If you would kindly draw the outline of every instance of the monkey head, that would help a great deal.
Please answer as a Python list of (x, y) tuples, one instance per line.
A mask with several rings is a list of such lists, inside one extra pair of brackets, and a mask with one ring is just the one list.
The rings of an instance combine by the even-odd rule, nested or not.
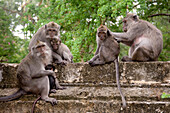
[(130, 14), (126, 14), (128, 15), (123, 19), (123, 31), (126, 32), (127, 32), (130, 27), (138, 21), (139, 21), (139, 17), (138, 19), (137, 15), (129, 13)]
[(61, 39), (54, 38), (50, 40), (50, 43), (53, 49), (54, 50), (58, 50), (60, 45), (61, 45)]
[(39, 57), (45, 57), (48, 53), (47, 49), (48, 47), (45, 42), (44, 42), (37, 40), (37, 42), (34, 47), (32, 47), (31, 51), (33, 56), (34, 55), (35, 55)]
[(60, 25), (58, 25), (58, 24), (53, 22), (49, 22), (49, 23), (45, 25), (45, 28), (46, 38), (60, 38)]
[(111, 35), (109, 30), (106, 26), (102, 25), (97, 29), (97, 37), (99, 37), (99, 39), (103, 41), (104, 40), (109, 36)]

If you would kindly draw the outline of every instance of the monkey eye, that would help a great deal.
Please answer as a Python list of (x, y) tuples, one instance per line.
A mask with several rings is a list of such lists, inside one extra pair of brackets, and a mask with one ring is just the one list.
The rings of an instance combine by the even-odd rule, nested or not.
[(99, 37), (102, 35), (99, 33), (98, 36)]
[(48, 31), (52, 31), (50, 28)]
[(44, 47), (45, 47), (45, 45), (41, 45), (36, 48), (38, 49)]

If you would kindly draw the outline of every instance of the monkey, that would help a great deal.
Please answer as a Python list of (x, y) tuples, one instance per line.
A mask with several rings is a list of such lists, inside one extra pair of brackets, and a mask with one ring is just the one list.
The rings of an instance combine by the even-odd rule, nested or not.
[[(49, 23), (40, 28), (34, 35), (31, 40), (29, 44), (29, 51), (30, 51), (32, 46), (34, 46), (37, 40), (38, 40), (48, 43), (46, 44), (50, 47), (51, 51), (52, 49), (50, 42), (50, 39), (57, 38), (55, 39), (60, 39), (60, 25), (57, 25), (59, 24), (53, 22), (49, 22)], [(64, 62), (60, 56), (60, 55), (55, 52), (52, 51), (52, 56), (56, 58), (58, 62), (56, 63), (63, 64)]]
[(57, 104), (57, 100), (54, 98), (52, 98), (48, 97), (49, 91), (50, 88), (48, 75), (53, 75), (55, 78), (55, 72), (54, 72), (51, 70), (45, 70), (45, 66), (49, 64), (51, 64), (52, 59), (51, 50), (47, 45), (46, 43), (41, 41), (37, 41), (37, 43), (32, 47), (30, 52), (28, 54), (21, 62), (18, 67), (17, 72), (17, 77), (19, 81), (19, 83), (20, 89), (15, 93), (9, 96), (4, 97), (0, 97), (0, 101), (8, 101), (13, 100), (22, 96), (23, 95), (30, 93), (39, 95), (40, 94), (42, 100), (49, 102), (53, 105)]
[[(56, 87), (56, 83), (55, 83), (57, 79), (55, 79), (55, 77), (51, 75), (48, 75), (50, 88), (49, 93), (56, 93), (56, 89), (62, 89), (60, 90), (65, 89), (67, 88), (63, 87), (62, 88), (60, 87)], [(47, 64), (49, 65), (45, 66), (45, 70), (50, 70), (55, 71), (55, 66), (51, 64)], [(41, 99), (41, 96), (40, 96), (34, 101), (32, 109), (32, 113), (34, 113), (35, 106), (37, 102), (37, 101)], [(57, 82), (58, 82), (58, 81), (57, 80)]]
[[(61, 43), (61, 39), (52, 38), (54, 39), (50, 39), (50, 43), (53, 51), (54, 52), (60, 55), (63, 60), (64, 61), (66, 61), (63, 63), (73, 63), (73, 56), (70, 51), (68, 47), (66, 47), (68, 46), (63, 43)], [(56, 59), (57, 59), (55, 56), (53, 57)]]
[(32, 47), (36, 44), (37, 40), (39, 40), (43, 42), (46, 42), (49, 47), (51, 48), (51, 46), (49, 40), (46, 39), (51, 38), (55, 38), (60, 39), (60, 25), (56, 24), (58, 23), (53, 22), (49, 22), (49, 23), (45, 25), (40, 28), (39, 29), (34, 35), (31, 40), (29, 44), (29, 51), (30, 51)]
[[(62, 90), (67, 88), (60, 86), (58, 81), (54, 76), (50, 75), (48, 75), (50, 86), (50, 93), (55, 93), (56, 92), (55, 89), (58, 90)], [(51, 64), (48, 64), (45, 68), (45, 70), (50, 70), (55, 71), (55, 66)], [(57, 83), (56, 84), (56, 82), (57, 82)]]
[(161, 31), (158, 29), (153, 25), (147, 21), (143, 20), (138, 18), (138, 16), (134, 14), (128, 13), (126, 17), (123, 20), (123, 31), (125, 32), (121, 33), (111, 32), (111, 33), (115, 38), (118, 42), (119, 41), (128, 46), (130, 46), (129, 52), (129, 56), (124, 56), (122, 59), (122, 61), (137, 61), (141, 62), (150, 61), (157, 61), (160, 54), (163, 48), (163, 39)]
[(117, 86), (121, 96), (123, 105), (123, 108), (126, 108), (126, 101), (120, 87), (119, 76), (119, 69), (118, 56), (120, 52), (120, 48), (119, 44), (114, 38), (111, 34), (111, 32), (105, 25), (101, 25), (97, 30), (96, 36), (97, 48), (95, 54), (95, 56), (89, 61), (88, 61), (91, 66), (101, 65), (113, 62), (115, 62), (116, 72), (116, 80)]

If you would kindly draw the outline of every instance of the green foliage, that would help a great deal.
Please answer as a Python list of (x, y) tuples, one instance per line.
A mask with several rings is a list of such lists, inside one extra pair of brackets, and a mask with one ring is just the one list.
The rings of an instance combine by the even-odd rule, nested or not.
[[(119, 0), (121, 1), (112, 1), (111, 3), (107, 1), (99, 0), (100, 1), (81, 0), (71, 1), (73, 0), (65, 1), (56, 0), (52, 0), (47, 4), (45, 4), (45, 3), (38, 7), (33, 4), (27, 5), (27, 12), (23, 15), (28, 16), (30, 16), (30, 14), (32, 18), (37, 17), (38, 17), (39, 21), (36, 21), (36, 24), (30, 24), (30, 21), (28, 20), (23, 19), (24, 23), (28, 25), (24, 30), (28, 30), (32, 32), (29, 28), (34, 28), (35, 31), (43, 25), (51, 21), (53, 21), (61, 25), (61, 38), (64, 43), (67, 44), (71, 51), (74, 57), (74, 62), (87, 61), (93, 56), (96, 49), (96, 30), (103, 22), (103, 24), (107, 24), (108, 27), (114, 31), (118, 31), (116, 30), (119, 26), (114, 25), (110, 24), (112, 20), (112, 22), (116, 22), (116, 17), (120, 15), (121, 14), (125, 15), (126, 7), (126, 2)], [(132, 6), (132, 2), (128, 4)]]
[(164, 91), (163, 94), (161, 96), (162, 99), (166, 98), (170, 98), (170, 94), (166, 94)]
[[(0, 43), (1, 41), (0, 46), (0, 62), (4, 62), (19, 63), (21, 59), (23, 59), (27, 53), (28, 53), (26, 49), (28, 45), (28, 44), (23, 43), (26, 42), (18, 37), (13, 36), (12, 32), (10, 31), (11, 27), (10, 26), (11, 20), (11, 16), (8, 16), (6, 12), (1, 9), (0, 10)], [(22, 47), (23, 46), (25, 47)]]
[[(165, 61), (170, 60), (169, 55), (170, 57), (169, 36), (170, 38), (168, 25), (169, 23), (168, 17), (161, 16), (157, 17), (148, 18), (149, 15), (160, 13), (167, 13), (168, 9), (168, 0), (161, 1), (157, 0), (151, 1), (153, 0), (118, 0), (114, 1), (102, 0), (44, 0), (40, 5), (38, 0), (34, 0), (36, 1), (31, 1), (26, 4), (25, 7), (20, 10), (20, 16), (16, 18), (16, 15), (13, 14), (10, 16), (6, 14), (5, 16), (7, 20), (3, 20), (3, 14), (0, 18), (4, 21), (0, 22), (3, 23), (3, 27), (4, 33), (0, 31), (2, 40), (3, 42), (4, 37), (8, 36), (8, 37), (3, 44), (10, 50), (6, 51), (3, 50), (1, 57), (8, 56), (8, 62), (18, 62), (28, 53), (28, 47), (29, 39), (21, 39), (13, 36), (10, 30), (11, 20), (11, 18), (14, 23), (14, 29), (16, 24), (18, 25), (20, 24), (24, 26), (23, 31), (26, 37), (32, 38), (33, 34), (41, 27), (51, 21), (53, 21), (61, 25), (61, 36), (62, 42), (66, 44), (70, 49), (74, 57), (74, 62), (82, 62), (87, 61), (92, 58), (95, 52), (96, 48), (96, 31), (98, 27), (102, 24), (107, 25), (110, 30), (116, 32), (122, 32), (121, 18), (126, 15), (126, 11), (132, 12), (135, 10), (139, 17), (153, 23), (155, 25), (162, 31), (164, 38), (164, 48), (160, 56), (159, 60)], [(121, 44), (121, 49), (120, 58), (128, 54), (129, 47), (125, 46), (126, 45)], [(16, 3), (3, 0), (1, 0), (5, 2), (1, 5), (8, 3), (16, 6), (11, 8), (18, 11)], [(17, 42), (15, 45), (8, 45), (8, 40), (11, 44), (13, 40)], [(10, 61), (9, 60), (9, 56), (14, 54)], [(22, 0), (17, 0), (17, 2), (22, 3)], [(16, 53), (19, 55), (15, 55)], [(166, 20), (163, 22), (161, 21)]]

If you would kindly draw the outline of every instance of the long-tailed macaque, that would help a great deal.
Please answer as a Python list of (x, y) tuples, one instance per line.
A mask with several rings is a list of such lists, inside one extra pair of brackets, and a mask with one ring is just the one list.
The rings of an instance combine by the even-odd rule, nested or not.
[[(51, 46), (53, 51), (54, 52), (60, 55), (62, 59), (65, 63), (73, 63), (73, 59), (72, 61), (73, 58), (73, 55), (71, 53), (69, 49), (65, 44), (61, 43), (61, 41), (62, 40), (58, 39), (54, 38), (56, 39), (50, 39)], [(54, 56), (56, 55), (53, 55), (54, 59), (58, 59)]]
[(49, 42), (48, 38), (55, 38), (60, 39), (60, 25), (58, 25), (58, 24), (53, 22), (49, 22), (49, 23), (40, 28), (35, 34), (32, 38), (29, 44), (29, 51), (31, 51), (31, 48), (36, 44), (37, 40), (39, 40), (43, 42), (46, 42), (49, 47), (51, 48), (50, 42)]
[(124, 109), (126, 106), (126, 101), (123, 95), (120, 87), (119, 76), (119, 68), (118, 57), (120, 50), (119, 44), (110, 33), (111, 32), (106, 26), (102, 25), (97, 29), (96, 39), (97, 43), (97, 49), (95, 53), (95, 55), (89, 62), (89, 64), (93, 66), (98, 65), (102, 65), (108, 63), (115, 62), (116, 72), (116, 80), (118, 88), (119, 91), (122, 99), (123, 107)]
[[(20, 89), (15, 93), (12, 95), (4, 97), (0, 97), (0, 101), (9, 101), (18, 98), (23, 95), (28, 93), (39, 94), (41, 95), (41, 99), (45, 101), (50, 102), (52, 105), (57, 104), (57, 100), (54, 98), (49, 98), (48, 96), (50, 88), (48, 75), (52, 75), (52, 76), (56, 77), (54, 72), (51, 70), (45, 70), (45, 66), (49, 64), (51, 64), (52, 59), (51, 50), (46, 44), (46, 43), (40, 41), (36, 41), (38, 42), (31, 48), (31, 52), (21, 61), (17, 70), (17, 77), (19, 80), (20, 85)], [(57, 81), (56, 83), (57, 85), (55, 86), (59, 87), (60, 86)]]
[(130, 46), (129, 53), (129, 58), (128, 56), (124, 56), (122, 59), (122, 61), (157, 61), (160, 54), (163, 48), (163, 43), (162, 34), (160, 30), (155, 27), (155, 26), (148, 22), (140, 19), (136, 16), (138, 15), (131, 14), (127, 14), (127, 18), (126, 16), (123, 20), (123, 29), (124, 33), (117, 33), (113, 32), (110, 34), (114, 35), (115, 39), (129, 46)]
[[(66, 88), (59, 85), (58, 79), (57, 79), (52, 75), (48, 75), (50, 87), (50, 93), (55, 93), (57, 89), (58, 90), (61, 90), (66, 89)], [(55, 71), (55, 66), (54, 66), (51, 64), (47, 65), (45, 68), (46, 70), (50, 70)]]

